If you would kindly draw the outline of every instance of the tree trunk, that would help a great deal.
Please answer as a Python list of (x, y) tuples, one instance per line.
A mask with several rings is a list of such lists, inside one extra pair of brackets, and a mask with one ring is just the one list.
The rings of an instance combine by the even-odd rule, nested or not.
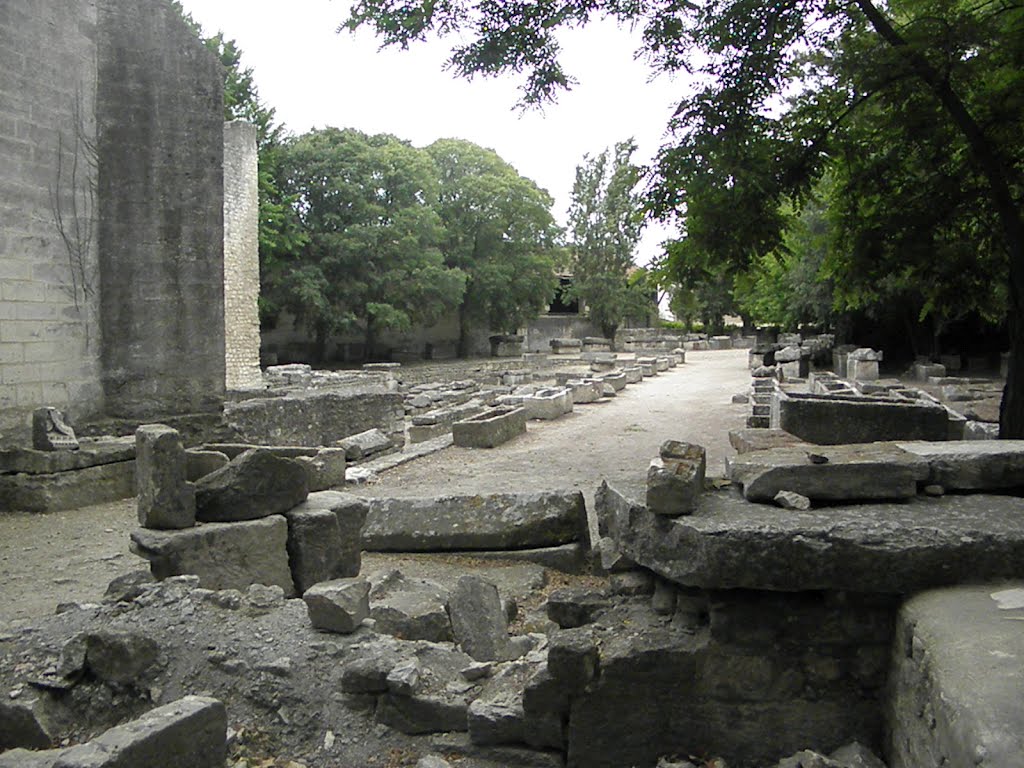
[(376, 338), (377, 336), (375, 324), (371, 318), (367, 318), (364, 339), (364, 361), (374, 361), (374, 349), (376, 345)]
[(329, 335), (326, 322), (317, 322), (315, 332), (315, 347), (314, 352), (315, 362), (320, 363), (325, 362)]
[(967, 142), (975, 162), (988, 183), (990, 197), (1003, 229), (1004, 241), (1009, 259), (1009, 321), (1011, 356), (1001, 409), (1000, 439), (1024, 439), (1024, 370), (1024, 329), (1020, 318), (1024, 307), (1024, 224), (1007, 175), (1007, 169), (1013, 167), (1001, 158), (997, 150), (956, 92), (948, 79), (935, 69), (922, 54), (909, 51), (906, 41), (871, 0), (854, 0), (879, 36), (895, 49), (906, 49), (916, 71), (942, 105)]
[(460, 304), (458, 313), (459, 329), (459, 334), (457, 350), (457, 357), (463, 359), (469, 356), (470, 327), (467, 304), (465, 300)]

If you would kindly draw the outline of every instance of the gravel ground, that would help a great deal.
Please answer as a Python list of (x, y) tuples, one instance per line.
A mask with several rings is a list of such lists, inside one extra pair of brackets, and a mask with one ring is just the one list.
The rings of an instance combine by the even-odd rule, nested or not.
[[(642, 490), (647, 465), (665, 439), (681, 439), (706, 446), (709, 476), (723, 472), (723, 458), (730, 452), (727, 431), (743, 426), (749, 407), (730, 403), (732, 395), (749, 387), (746, 350), (687, 353), (687, 363), (624, 390), (616, 398), (577, 407), (573, 413), (554, 422), (529, 422), (528, 433), (497, 449), (477, 450), (454, 447), (387, 472), (375, 483), (353, 489), (366, 496), (409, 496), (558, 489), (581, 489), (590, 503), (602, 478), (625, 490)], [(128, 551), (129, 533), (137, 526), (133, 499), (44, 515), (0, 514), (0, 628), (52, 614), (58, 602), (98, 601), (111, 578), (139, 567), (142, 561)]]

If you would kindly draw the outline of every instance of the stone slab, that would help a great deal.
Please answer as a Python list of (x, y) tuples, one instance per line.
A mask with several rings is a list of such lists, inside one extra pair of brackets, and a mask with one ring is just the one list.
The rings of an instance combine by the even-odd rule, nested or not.
[(80, 447), (78, 451), (44, 451), (32, 449), (16, 448), (0, 450), (0, 473), (51, 474), (59, 472), (78, 470), (117, 462), (132, 461), (135, 457), (135, 444), (134, 437), (93, 439), (85, 438), (79, 439)]
[(51, 512), (110, 502), (132, 497), (136, 494), (135, 459), (74, 470), (47, 474), (12, 474), (0, 475), (0, 509), (38, 513)]
[(900, 448), (927, 461), (930, 469), (927, 483), (940, 485), (947, 490), (997, 490), (1017, 488), (1024, 488), (1024, 440), (963, 440), (938, 442), (909, 442), (897, 444)]
[(210, 523), (179, 531), (159, 531), (140, 529), (131, 533), (131, 550), (149, 561), (152, 573), (158, 579), (187, 574), (199, 575), (201, 586), (208, 589), (245, 589), (252, 584), (279, 585), (287, 596), (293, 596), (295, 591), (289, 566), (287, 547), (288, 526), (284, 516), (274, 515), (258, 520), (228, 523)]
[(782, 429), (762, 428), (746, 428), (729, 431), (729, 442), (738, 453), (743, 454), (758, 451), (786, 447), (809, 445)]
[[(751, 452), (726, 459), (727, 477), (742, 487), (747, 500), (769, 502), (781, 491), (791, 491), (817, 501), (843, 501), (911, 498), (916, 495), (918, 482), (925, 481), (929, 475), (929, 466), (926, 460), (889, 443), (871, 443), (854, 445), (814, 446), (813, 453), (799, 447), (787, 447)], [(812, 461), (811, 456), (828, 459), (822, 463)]]
[(1024, 519), (1019, 498), (984, 495), (948, 495), (941, 498), (918, 497), (904, 503), (875, 503), (796, 511), (765, 505), (751, 505), (732, 490), (706, 493), (695, 515), (671, 519), (655, 515), (638, 502), (609, 489), (601, 496), (604, 507), (597, 513), (614, 517), (610, 530), (622, 554), (677, 584), (710, 589), (754, 589), (788, 591), (829, 590), (906, 594), (933, 587), (991, 579), (1024, 577)]
[(926, 592), (907, 601), (898, 615), (887, 708), (890, 735), (889, 764), (893, 768), (912, 768), (935, 765), (1016, 768), (1024, 764), (1024, 627), (1024, 582), (1018, 581), (999, 585), (963, 586)]
[(586, 514), (583, 496), (578, 492), (542, 492), (536, 493), (438, 497), (377, 499), (372, 500), (363, 533), (363, 548), (370, 551), (443, 551), (531, 549), (556, 546), (586, 539)]
[[(227, 756), (227, 715), (224, 705), (216, 699), (196, 696), (186, 696), (178, 701), (156, 708), (133, 720), (108, 730), (87, 743), (55, 752), (57, 759), (52, 764), (61, 768), (163, 768), (168, 765), (177, 768), (222, 768)], [(25, 762), (20, 765), (44, 765), (48, 763)]]

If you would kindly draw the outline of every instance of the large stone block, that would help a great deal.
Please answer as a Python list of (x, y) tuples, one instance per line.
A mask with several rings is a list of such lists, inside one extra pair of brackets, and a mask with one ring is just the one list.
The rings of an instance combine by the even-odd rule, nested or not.
[(50, 512), (71, 509), (129, 498), (135, 495), (135, 461), (131, 460), (105, 464), (72, 471), (64, 471), (51, 474), (0, 474), (0, 508), (13, 511), (40, 512)]
[(269, 450), (256, 448), (247, 450), (226, 466), (200, 479), (196, 484), (197, 519), (204, 522), (223, 522), (255, 519), (285, 512), (304, 501), (308, 494), (308, 477), (305, 469), (296, 461), (279, 457)]
[(135, 434), (136, 444), (136, 463), (137, 511), (139, 522), (143, 527), (158, 529), (173, 529), (188, 528), (195, 524), (196, 516), (195, 486), (187, 480), (187, 459), (180, 432), (166, 425), (152, 424), (140, 426)]
[(86, 744), (68, 749), (62, 753), (57, 765), (63, 768), (163, 768), (168, 765), (177, 768), (222, 768), (227, 756), (227, 715), (224, 705), (215, 699), (196, 696), (187, 696), (175, 702), (159, 707), (126, 724), (110, 729)]
[(894, 768), (915, 768), (934, 765), (965, 766), (981, 765), (1002, 768), (1021, 766), (1024, 751), (1024, 668), (1019, 661), (1024, 657), (1024, 636), (1019, 622), (1024, 604), (1024, 583), (1017, 581), (998, 586), (963, 586), (927, 592), (910, 599), (900, 611), (894, 644), (887, 706), (890, 765)]
[(797, 446), (748, 452), (726, 460), (728, 478), (743, 487), (743, 493), (747, 500), (769, 502), (781, 491), (792, 491), (814, 500), (831, 501), (844, 501), (911, 498), (917, 494), (917, 483), (928, 479), (929, 468), (926, 460), (891, 443), (871, 443), (856, 445), (812, 446), (813, 451)]
[(455, 445), (474, 448), (491, 448), (496, 447), (526, 432), (527, 413), (523, 408), (513, 407), (498, 407), (452, 425), (452, 432)]
[(864, 443), (889, 440), (946, 440), (949, 434), (948, 415), (942, 405), (920, 401), (899, 400), (892, 398), (839, 395), (821, 395), (776, 391), (772, 403), (770, 427), (783, 430), (803, 440), (820, 445), (830, 445), (848, 443)]
[(241, 440), (264, 445), (330, 446), (343, 438), (376, 428), (388, 435), (399, 435), (404, 428), (403, 398), (399, 393), (377, 392), (352, 393), (328, 391), (313, 391), (281, 397), (256, 399), (226, 404), (225, 419)]
[(765, 505), (751, 505), (735, 493), (724, 491), (704, 494), (698, 514), (672, 519), (652, 514), (644, 506), (608, 488), (603, 502), (617, 522), (609, 528), (620, 550), (635, 562), (680, 585), (713, 589), (756, 589), (798, 591), (825, 589), (900, 594), (966, 581), (1011, 578), (1024, 574), (1024, 529), (1019, 499), (988, 495), (954, 496), (933, 499), (921, 497), (902, 503), (879, 503), (829, 507), (801, 512)]
[(583, 496), (578, 492), (544, 492), (523, 494), (505, 494), (402, 499), (372, 499), (363, 534), (364, 548), (371, 551), (433, 551), (518, 549), (556, 546), (585, 539), (586, 514)]
[(358, 575), (361, 567), (362, 531), (369, 508), (368, 502), (352, 495), (334, 491), (324, 491), (310, 494), (305, 502), (284, 513), (288, 523), (288, 552), (292, 575), (296, 588), (300, 594), (317, 582)]
[(283, 516), (276, 515), (257, 520), (232, 523), (210, 523), (179, 531), (155, 531), (141, 528), (131, 534), (131, 551), (149, 560), (152, 573), (157, 579), (186, 574), (199, 575), (201, 587), (212, 589), (244, 589), (252, 584), (279, 585), (290, 596), (295, 594), (287, 553), (288, 524)]
[(938, 442), (909, 442), (896, 444), (902, 449), (927, 461), (929, 465), (928, 483), (940, 485), (947, 490), (997, 490), (1017, 488), (1024, 488), (1024, 440), (963, 440)]

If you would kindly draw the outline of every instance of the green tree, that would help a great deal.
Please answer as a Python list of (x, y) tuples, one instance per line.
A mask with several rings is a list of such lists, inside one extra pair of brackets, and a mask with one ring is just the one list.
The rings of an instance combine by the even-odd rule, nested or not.
[(636, 145), (630, 140), (615, 145), (613, 152), (606, 150), (593, 157), (586, 156), (577, 168), (568, 215), (573, 261), (573, 295), (584, 303), (594, 324), (598, 326), (606, 337), (612, 338), (618, 326), (635, 306), (635, 297), (628, 280), (642, 226), (640, 195), (636, 191), (641, 171), (630, 161)]
[(363, 328), (367, 356), (373, 356), (381, 330), (408, 330), (413, 324), (433, 322), (460, 303), (465, 286), (465, 274), (446, 265), (438, 246), (445, 233), (436, 210), (439, 189), (436, 166), (428, 154), (389, 134), (369, 135), (353, 129), (330, 128), (312, 131), (285, 145), (282, 162), (289, 195), (294, 196), (307, 244), (282, 267), (282, 293), (285, 306), (315, 336), (319, 357), (323, 358), (330, 333)]
[[(661, 152), (648, 202), (655, 215), (679, 219), (691, 244), (681, 251), (703, 249), (742, 272), (754, 255), (772, 252), (782, 241), (781, 203), (791, 195), (799, 199), (828, 168), (837, 165), (836, 136), (861, 153), (893, 145), (896, 151), (909, 152), (916, 139), (947, 140), (945, 155), (966, 174), (964, 188), (940, 189), (939, 182), (953, 174), (936, 172), (934, 164), (919, 181), (920, 188), (962, 200), (976, 211), (975, 225), (990, 223), (978, 234), (1002, 255), (1005, 265), (990, 280), (1005, 284), (1012, 354), (1001, 419), (1002, 437), (1024, 437), (1024, 152), (1020, 136), (1024, 135), (1024, 37), (1021, 33), (1024, 8), (1010, 0), (894, 0), (884, 5), (874, 0), (834, 3), (829, 0), (710, 0), (706, 2), (593, 0), (557, 0), (550, 2), (467, 0), (432, 4), (414, 0), (359, 0), (352, 9), (347, 26), (372, 25), (386, 44), (407, 45), (432, 31), (465, 36), (450, 58), (454, 71), (467, 76), (511, 71), (525, 73), (524, 100), (542, 103), (573, 82), (559, 62), (558, 29), (607, 15), (642, 29), (643, 50), (657, 71), (692, 71), (698, 84), (681, 102), (672, 123), (673, 139)], [(873, 133), (864, 119), (856, 132), (843, 130), (867, 109), (884, 119)], [(875, 180), (878, 205), (891, 205), (884, 178)], [(973, 263), (976, 273), (993, 261), (984, 256)]]
[(459, 356), (467, 356), (470, 330), (476, 323), (498, 331), (514, 332), (526, 321), (540, 314), (550, 302), (557, 287), (554, 260), (559, 231), (551, 214), (552, 198), (532, 181), (523, 177), (493, 151), (463, 140), (442, 139), (425, 148), (438, 168), (440, 185), (438, 212), (447, 232), (440, 245), (447, 266), (461, 270), (466, 276), (466, 288), (459, 306)]

